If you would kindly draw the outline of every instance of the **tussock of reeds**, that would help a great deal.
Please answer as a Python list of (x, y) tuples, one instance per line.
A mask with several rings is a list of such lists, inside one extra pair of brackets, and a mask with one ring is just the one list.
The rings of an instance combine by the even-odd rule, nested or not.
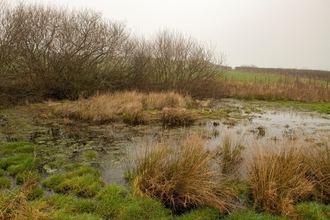
[(295, 216), (295, 212), (294, 205), (310, 196), (313, 191), (313, 184), (309, 178), (309, 169), (307, 161), (307, 156), (299, 144), (294, 142), (289, 142), (287, 143), (283, 143), (276, 146), (264, 146), (257, 145), (254, 149), (252, 159), (249, 166), (249, 178), (255, 209), (273, 214), (280, 214), (293, 217)]
[(133, 186), (138, 194), (147, 195), (160, 201), (166, 206), (171, 208), (174, 212), (179, 213), (195, 208), (207, 206), (214, 207), (224, 212), (231, 210), (234, 206), (234, 201), (237, 197), (236, 192), (221, 181), (219, 174), (212, 171), (212, 167), (211, 162), (214, 155), (205, 149), (204, 143), (198, 135), (192, 135), (187, 137), (181, 145), (165, 141), (158, 143), (153, 146), (148, 146), (142, 156), (137, 159), (135, 168), (131, 171), (135, 177)]
[(241, 167), (244, 159), (243, 156), (243, 152), (245, 149), (242, 138), (236, 135), (231, 134), (228, 130), (227, 132), (222, 132), (221, 137), (221, 141), (216, 147), (216, 151), (217, 153), (216, 158), (218, 162), (220, 168), (220, 172), (225, 175), (228, 176), (236, 178), (241, 176), (242, 174), (240, 171), (242, 167)]
[(312, 181), (316, 182), (315, 183), (315, 196), (317, 201), (320, 202), (327, 204), (330, 204), (330, 136), (326, 137), (325, 136), (319, 146), (315, 146), (309, 151), (310, 155), (309, 161), (310, 169), (310, 174), (312, 178)]
[(177, 109), (169, 109), (164, 111), (161, 117), (161, 121), (164, 128), (180, 127), (184, 127), (192, 125), (196, 119), (191, 113), (188, 113), (184, 110), (186, 109), (179, 109), (175, 108)]
[[(144, 114), (140, 113), (144, 111), (161, 110), (164, 108), (184, 108), (191, 102), (191, 98), (188, 96), (183, 96), (175, 92), (159, 93), (152, 93), (146, 94), (133, 91), (131, 92), (120, 92), (101, 94), (96, 95), (88, 99), (82, 99), (72, 103), (65, 103), (55, 109), (55, 113), (68, 118), (74, 118), (74, 119), (90, 121), (96, 123), (104, 123), (114, 121), (118, 119), (125, 114), (128, 122), (134, 124), (140, 120), (144, 123), (149, 120)], [(141, 119), (136, 117), (141, 115), (145, 116)]]

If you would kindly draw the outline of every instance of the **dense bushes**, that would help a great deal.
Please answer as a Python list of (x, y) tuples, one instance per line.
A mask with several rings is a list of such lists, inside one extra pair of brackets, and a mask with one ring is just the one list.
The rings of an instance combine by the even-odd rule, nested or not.
[(4, 1), (0, 1), (0, 72), (1, 78), (0, 87), (1, 91), (0, 98), (10, 101), (24, 100), (63, 99), (75, 99), (80, 96), (89, 96), (97, 91), (111, 91), (132, 89), (148, 91), (161, 90), (175, 90), (183, 92), (188, 92), (198, 84), (199, 80), (209, 81), (215, 79), (219, 73), (217, 60), (211, 51), (198, 44), (192, 38), (185, 38), (182, 34), (165, 30), (158, 32), (153, 38), (146, 40), (132, 37), (124, 23), (106, 19), (99, 13), (89, 10), (70, 10), (62, 7), (20, 3), (16, 5), (11, 5)]

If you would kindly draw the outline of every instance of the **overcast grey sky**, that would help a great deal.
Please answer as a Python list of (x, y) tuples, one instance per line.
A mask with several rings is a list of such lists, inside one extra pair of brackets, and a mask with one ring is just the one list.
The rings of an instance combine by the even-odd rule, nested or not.
[(22, 2), (33, 2), (62, 5), (77, 8), (91, 8), (97, 11), (101, 11), (106, 18), (125, 22), (127, 26), (132, 32), (148, 37), (153, 35), (160, 29), (166, 28), (176, 30), (195, 39), (199, 42), (213, 45), (218, 53), (226, 54), (226, 64), (233, 67), (243, 65), (255, 65), (259, 67), (290, 68), (301, 68), (330, 70), (330, 0), (55, 0), (26, 0)]

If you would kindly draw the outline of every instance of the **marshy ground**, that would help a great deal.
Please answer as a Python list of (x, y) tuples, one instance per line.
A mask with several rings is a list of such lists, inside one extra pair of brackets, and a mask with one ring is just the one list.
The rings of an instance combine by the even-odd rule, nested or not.
[[(253, 151), (255, 145), (275, 145), (280, 142), (297, 140), (314, 145), (322, 145), (330, 130), (330, 115), (316, 112), (296, 103), (283, 105), (279, 102), (253, 101), (248, 101), (232, 99), (221, 99), (209, 101), (194, 101), (189, 108), (175, 107), (151, 109), (143, 108), (143, 119), (138, 118), (136, 111), (132, 113), (134, 123), (127, 119), (130, 112), (121, 112), (107, 121), (104, 115), (101, 121), (81, 118), (71, 112), (67, 116), (64, 109), (70, 109), (70, 105), (78, 105), (82, 103), (51, 102), (6, 108), (0, 111), (0, 143), (29, 143), (38, 147), (34, 151), (39, 160), (38, 169), (40, 176), (38, 181), (43, 182), (43, 190), (51, 195), (66, 192), (59, 186), (53, 188), (52, 181), (56, 182), (56, 178), (75, 178), (74, 170), (82, 169), (96, 178), (91, 181), (100, 183), (98, 191), (105, 186), (116, 184), (122, 187), (128, 187), (126, 180), (130, 178), (126, 172), (130, 162), (136, 154), (136, 147), (145, 143), (165, 139), (174, 139), (190, 134), (198, 134), (211, 151), (228, 141), (241, 147), (240, 151), (244, 150), (243, 157)], [(10, 187), (17, 187), (17, 177), (10, 179)], [(176, 113), (165, 120), (165, 115), (174, 109)], [(3, 154), (0, 160), (4, 160), (12, 154)], [(187, 119), (177, 119), (176, 114)], [(59, 175), (69, 171), (64, 177)], [(96, 195), (96, 190), (93, 195), (85, 197), (92, 197)], [(78, 192), (79, 197), (84, 192)], [(132, 107), (125, 107), (131, 111)], [(247, 175), (243, 172), (238, 175)], [(76, 168), (74, 164), (80, 164)], [(239, 211), (233, 215), (239, 215)], [(178, 123), (176, 127), (174, 123)], [(89, 170), (90, 166), (93, 170)]]

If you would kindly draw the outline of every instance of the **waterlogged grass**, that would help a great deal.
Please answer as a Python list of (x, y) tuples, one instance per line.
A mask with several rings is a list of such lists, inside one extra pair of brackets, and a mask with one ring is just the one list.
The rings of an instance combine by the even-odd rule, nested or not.
[(89, 150), (85, 152), (84, 151), (83, 155), (87, 160), (91, 160), (96, 159), (99, 155), (97, 151), (93, 150)]
[[(8, 168), (18, 161), (23, 162), (22, 157), (30, 158), (36, 148), (27, 143), (2, 143), (0, 149), (5, 155), (1, 154), (0, 185), (0, 215), (2, 219), (34, 219), (38, 220), (59, 219), (88, 219), (92, 220), (113, 219), (119, 220), (126, 219), (166, 219), (170, 220), (207, 219), (263, 219), (267, 220), (304, 219), (329, 219), (330, 213), (330, 206), (323, 202), (319, 195), (305, 197), (304, 192), (313, 193), (318, 190), (311, 191), (305, 177), (315, 177), (310, 179), (313, 183), (326, 180), (327, 172), (330, 163), (324, 161), (330, 161), (324, 152), (327, 147), (327, 140), (319, 146), (313, 152), (309, 151), (310, 159), (301, 159), (302, 151), (297, 151), (298, 145), (289, 146), (285, 144), (285, 152), (278, 148), (276, 153), (256, 151), (255, 158), (251, 171), (253, 176), (244, 181), (227, 179), (223, 179), (223, 184), (211, 184), (211, 190), (207, 191), (210, 181), (221, 181), (213, 175), (210, 180), (208, 175), (215, 174), (206, 166), (207, 158), (212, 159), (215, 152), (208, 152), (203, 150), (197, 137), (188, 136), (187, 140), (180, 145), (168, 146), (164, 148), (156, 148), (145, 155), (142, 167), (137, 167), (141, 172), (136, 172), (132, 187), (123, 187), (116, 184), (104, 185), (99, 171), (91, 167), (76, 163), (65, 166), (66, 172), (52, 175), (41, 182), (39, 170), (31, 166), (24, 170), (18, 169), (15, 178), (17, 184), (15, 188), (11, 188)], [(245, 203), (244, 207), (237, 206), (229, 212), (224, 211), (214, 199), (216, 197), (205, 198), (211, 194), (219, 196), (222, 202), (233, 196), (232, 191)], [(234, 150), (227, 150), (239, 146), (225, 136), (224, 141), (225, 146), (223, 154), (227, 156), (232, 155), (234, 160), (228, 160), (229, 166), (235, 168), (241, 167), (235, 161), (240, 161), (239, 153)], [(180, 200), (174, 201), (176, 209), (166, 203), (166, 198), (179, 199), (187, 205), (187, 209), (181, 207), (179, 212)], [(304, 163), (311, 164), (312, 159), (315, 166), (305, 172)], [(45, 189), (53, 190), (52, 194), (48, 195), (44, 193)], [(172, 195), (165, 189), (174, 186)], [(146, 176), (151, 168), (156, 172), (152, 175)], [(321, 161), (323, 167), (314, 162), (316, 158)], [(319, 201), (306, 201), (314, 198)], [(190, 195), (184, 196), (184, 191)], [(151, 192), (156, 192), (156, 194), (147, 194)], [(199, 201), (192, 201), (198, 197)], [(168, 143), (178, 143), (169, 141)]]
[(45, 179), (42, 183), (44, 187), (50, 190), (53, 190), (58, 193), (68, 194), (72, 194), (78, 196), (87, 198), (95, 196), (102, 188), (104, 184), (103, 180), (100, 179), (100, 171), (87, 166), (82, 166), (75, 170), (61, 174), (56, 174)]
[(16, 142), (12, 143), (0, 143), (0, 175), (9, 175), (16, 178), (17, 184), (21, 184), (24, 182), (23, 180), (27, 179), (27, 175), (31, 175), (31, 171), (34, 177), (40, 167), (41, 159), (35, 156), (36, 147), (28, 143), (22, 142)]

